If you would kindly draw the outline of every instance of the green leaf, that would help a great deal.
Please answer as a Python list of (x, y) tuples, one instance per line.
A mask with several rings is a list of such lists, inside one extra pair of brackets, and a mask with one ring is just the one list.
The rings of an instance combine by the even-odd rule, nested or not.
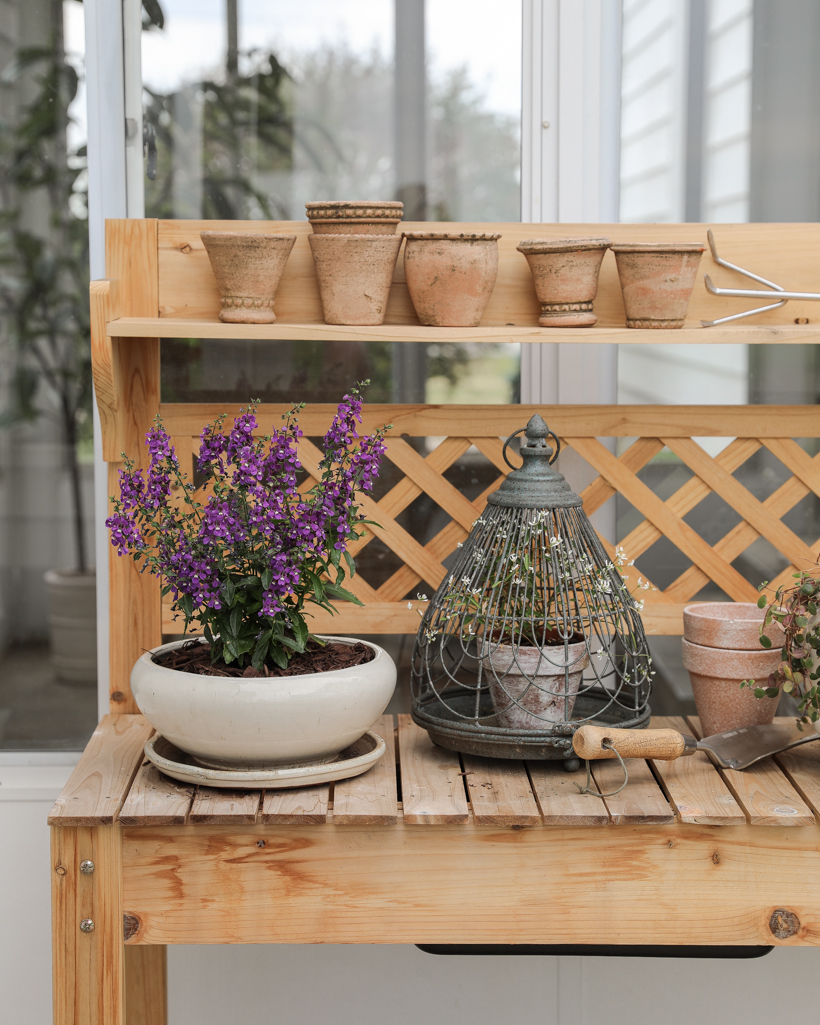
[(759, 699), (763, 698), (766, 694), (766, 690), (762, 688), (756, 688), (754, 691), (754, 696)]
[(757, 601), (758, 607), (762, 609), (766, 607), (767, 603), (767, 599), (765, 594), (761, 594)]
[(309, 637), (309, 633), (307, 625), (301, 615), (297, 614), (291, 614), (290, 619), (292, 628), (296, 639), (300, 646), (297, 650), (304, 651)]
[(235, 637), (239, 632), (242, 621), (242, 610), (240, 606), (235, 606), (230, 614), (229, 625), (230, 633)]
[(236, 588), (229, 576), (222, 584), (220, 590), (223, 597), (226, 603), (229, 607), (233, 606), (236, 595)]
[(344, 558), (346, 563), (348, 567), (350, 577), (353, 578), (355, 574), (355, 563), (352, 557), (346, 548), (343, 553)]
[(772, 642), (770, 638), (764, 634), (760, 636), (760, 643), (763, 648), (770, 649), (772, 648)]
[(288, 657), (281, 645), (276, 645), (272, 644), (270, 648), (270, 656), (274, 662), (278, 667), (283, 669), (287, 668), (288, 662)]
[(261, 576), (261, 585), (263, 590), (267, 591), (270, 587), (272, 580), (272, 571), (270, 567), (267, 567), (263, 572)]
[(765, 696), (771, 698), (775, 698), (779, 696), (779, 692), (778, 688), (774, 687), (770, 687), (765, 689)]
[(335, 568), (339, 568), (341, 557), (341, 551), (333, 547), (329, 548), (329, 554), (331, 563)]
[(326, 581), (324, 585), (326, 593), (334, 597), (342, 599), (356, 604), (362, 607), (364, 603), (348, 590), (336, 584)]

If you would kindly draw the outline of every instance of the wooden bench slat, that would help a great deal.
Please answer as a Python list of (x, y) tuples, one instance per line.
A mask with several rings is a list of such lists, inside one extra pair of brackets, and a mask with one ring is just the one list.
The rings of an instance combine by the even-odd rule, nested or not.
[(204, 787), (199, 787), (194, 795), (189, 818), (190, 823), (225, 824), (241, 825), (255, 823), (261, 799), (261, 790), (239, 790)]
[(533, 826), (541, 823), (541, 818), (524, 763), (464, 755), (465, 780), (476, 824), (500, 826)]
[[(720, 769), (721, 774), (738, 802), (744, 810), (751, 825), (798, 826), (813, 824), (815, 820), (810, 810), (773, 758), (767, 758), (743, 770)], [(687, 719), (697, 737), (703, 736), (699, 716), (691, 716)]]
[[(816, 816), (820, 816), (820, 738), (816, 741), (781, 753), (775, 756), (775, 760)], [(793, 717), (777, 717), (774, 722), (786, 724), (794, 724)], [(814, 727), (810, 725), (803, 727), (808, 731), (813, 731)]]
[[(639, 759), (630, 759), (626, 761), (629, 777), (626, 787), (614, 796), (604, 798), (613, 825), (626, 824), (668, 824), (674, 821), (674, 813), (646, 761)], [(623, 770), (616, 759), (591, 762), (594, 782), (602, 793), (607, 794), (617, 789), (623, 782)]]
[(609, 815), (602, 799), (593, 795), (579, 793), (586, 783), (586, 769), (582, 768), (574, 772), (566, 772), (561, 761), (532, 761), (527, 764), (533, 790), (545, 824), (550, 825), (606, 825), (609, 821)]
[(459, 755), (434, 745), (426, 731), (414, 723), (410, 715), (398, 715), (398, 733), (404, 822), (411, 824), (466, 823), (469, 819), (469, 807), (465, 792)]
[(126, 714), (105, 715), (92, 735), (80, 759), (50, 812), (48, 821), (50, 825), (89, 826), (113, 823), (122, 806), (142, 759), (144, 746), (154, 730), (142, 715)]
[(326, 824), (330, 789), (329, 783), (312, 786), (279, 790), (268, 790), (263, 794), (261, 820), (263, 824), (291, 825), (306, 824)]
[(393, 715), (383, 715), (372, 727), (373, 731), (384, 739), (387, 749), (383, 757), (363, 775), (334, 783), (333, 823), (345, 825), (388, 825), (397, 823), (397, 786)]
[(139, 768), (119, 815), (119, 821), (124, 825), (171, 825), (184, 824), (193, 799), (195, 786), (177, 781), (163, 774), (155, 765), (146, 760)]
[[(705, 752), (697, 752), (671, 761), (654, 761), (653, 766), (660, 778), (670, 801), (682, 822), (709, 825), (743, 825), (746, 821), (746, 816), (718, 771)], [(652, 717), (651, 728), (664, 729), (669, 728), (685, 734), (691, 733), (683, 717)]]

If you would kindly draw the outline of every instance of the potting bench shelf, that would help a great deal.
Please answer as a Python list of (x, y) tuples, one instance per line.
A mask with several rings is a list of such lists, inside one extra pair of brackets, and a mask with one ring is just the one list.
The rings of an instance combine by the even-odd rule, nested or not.
[[(442, 752), (403, 716), (394, 745), (392, 721), (380, 724), (392, 752), (364, 776), (335, 785), (288, 792), (230, 792), (188, 787), (165, 779), (142, 758), (151, 727), (137, 713), (128, 682), (136, 658), (179, 629), (156, 580), (110, 550), (110, 707), (52, 812), (55, 1025), (124, 1025), (155, 1025), (166, 1025), (165, 944), (195, 942), (583, 943), (707, 945), (820, 944), (820, 748), (806, 747), (742, 773), (718, 772), (700, 756), (676, 763), (633, 762), (625, 791), (605, 800), (578, 792), (586, 777), (553, 765), (491, 762)], [(363, 509), (378, 526), (352, 546), (354, 556), (377, 536), (399, 561), (386, 581), (357, 573), (350, 585), (365, 606), (338, 605), (336, 617), (316, 616), (312, 627), (334, 633), (416, 633), (416, 592), (431, 592), (503, 475), (502, 440), (539, 411), (559, 437), (598, 474), (581, 493), (589, 515), (620, 494), (640, 513), (623, 543), (638, 575), (641, 555), (664, 537), (686, 556), (688, 568), (674, 581), (645, 595), (647, 633), (681, 634), (683, 609), (711, 580), (734, 600), (754, 600), (756, 592), (734, 563), (760, 537), (783, 557), (782, 580), (820, 553), (820, 539), (807, 541), (782, 521), (806, 496), (820, 496), (820, 459), (798, 442), (820, 437), (818, 407), (367, 405), (364, 429), (392, 423), (387, 452), (398, 482)], [(172, 337), (358, 341), (771, 342), (816, 342), (813, 303), (796, 301), (743, 325), (703, 330), (698, 322), (737, 312), (744, 304), (709, 295), (699, 282), (682, 331), (627, 331), (613, 256), (604, 258), (593, 330), (553, 331), (537, 328), (539, 306), (518, 241), (536, 236), (605, 235), (613, 239), (705, 241), (707, 225), (439, 225), (439, 230), (500, 232), (498, 281), (481, 327), (466, 331), (419, 327), (398, 263), (383, 328), (340, 328), (324, 325), (304, 222), (221, 222), (129, 220), (106, 224), (106, 280), (91, 285), (92, 361), (110, 495), (115, 493), (123, 453), (145, 467), (144, 435), (160, 413), (185, 471), (192, 473), (202, 427), (228, 408), (223, 404), (172, 404), (160, 402), (160, 339)], [(270, 327), (229, 327), (218, 322), (219, 294), (198, 232), (205, 229), (288, 232), (298, 236), (276, 296), (277, 323)], [(816, 289), (820, 225), (714, 225), (721, 253), (791, 289)], [(762, 449), (786, 467), (785, 482), (761, 501), (734, 474)], [(314, 476), (333, 408), (314, 404), (300, 415), (300, 462)], [(738, 522), (718, 541), (698, 535), (687, 514), (713, 494), (733, 508)], [(666, 451), (692, 474), (663, 500), (638, 475)], [(467, 498), (446, 475), (467, 454), (495, 469), (496, 477), (477, 498)], [(418, 540), (401, 515), (424, 495), (444, 514), (433, 538)], [(617, 762), (593, 767), (594, 783), (607, 792), (621, 783)], [(714, 266), (707, 251), (700, 267), (722, 285), (744, 281)], [(259, 411), (262, 434), (287, 408), (264, 404)], [(695, 439), (718, 436), (730, 442), (714, 457)], [(630, 439), (617, 455), (600, 442), (602, 438)]]
[[(374, 728), (387, 740), (388, 752), (378, 764), (357, 779), (291, 791), (228, 791), (186, 786), (162, 776), (142, 755), (152, 727), (139, 715), (111, 715), (103, 719), (51, 813), (54, 923), (55, 1022), (61, 1025), (123, 1025), (123, 986), (127, 994), (127, 1025), (164, 1024), (165, 945), (176, 943), (447, 943), (763, 945), (820, 944), (820, 747), (805, 746), (741, 772), (717, 771), (701, 753), (674, 763), (629, 761), (629, 783), (618, 796), (604, 799), (580, 792), (586, 772), (565, 773), (560, 764), (505, 762), (457, 755), (435, 747), (407, 716), (382, 718)], [(608, 793), (623, 780), (617, 761), (593, 766), (594, 783)], [(655, 719), (651, 725), (697, 730), (697, 721)], [(85, 861), (94, 862), (91, 875), (80, 870)], [(80, 923), (90, 920), (94, 931), (81, 932)]]

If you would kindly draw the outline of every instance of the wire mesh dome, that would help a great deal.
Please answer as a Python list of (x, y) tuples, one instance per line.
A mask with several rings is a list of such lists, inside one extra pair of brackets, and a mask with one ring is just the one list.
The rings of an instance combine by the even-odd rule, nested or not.
[[(648, 723), (652, 668), (638, 606), (582, 509), (582, 501), (552, 466), (561, 444), (538, 414), (529, 421), (520, 453), (524, 461), (488, 499), (488, 505), (459, 551), (450, 572), (425, 608), (414, 646), (412, 680), (414, 720), (443, 748), (493, 757), (573, 760), (572, 734), (582, 722), (639, 729)], [(556, 442), (555, 454), (546, 440), (551, 436)], [(505, 452), (518, 431), (504, 445)]]

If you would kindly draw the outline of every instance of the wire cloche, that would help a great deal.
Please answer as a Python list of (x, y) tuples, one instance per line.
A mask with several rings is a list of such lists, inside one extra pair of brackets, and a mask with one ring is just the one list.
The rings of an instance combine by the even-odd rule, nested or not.
[[(581, 501), (553, 465), (561, 444), (538, 414), (530, 418), (520, 451), (524, 466), (511, 472), (493, 495), (455, 558), (452, 567), (424, 611), (413, 651), (412, 716), (439, 746), (466, 753), (505, 758), (562, 759), (573, 766), (572, 734), (582, 722), (640, 729), (648, 724), (651, 660), (637, 602), (607, 554), (583, 510)], [(505, 461), (507, 449), (519, 430), (504, 443)], [(547, 438), (556, 440), (555, 455)]]

